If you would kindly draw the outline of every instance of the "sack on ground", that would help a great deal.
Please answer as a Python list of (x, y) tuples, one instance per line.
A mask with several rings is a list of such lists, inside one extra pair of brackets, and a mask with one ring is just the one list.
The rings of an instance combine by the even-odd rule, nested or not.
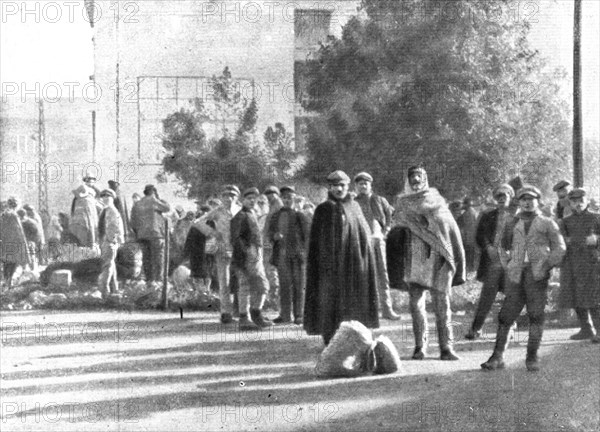
[(342, 323), (329, 344), (319, 356), (316, 367), (316, 372), (317, 376), (337, 377), (353, 377), (369, 372), (369, 363), (367, 354), (373, 342), (372, 332), (361, 323), (357, 321), (347, 321)]
[(375, 355), (375, 366), (374, 373), (379, 374), (384, 374), (395, 373), (401, 369), (401, 363), (398, 351), (390, 339), (386, 336), (380, 335), (375, 341), (374, 353)]
[(191, 276), (191, 272), (189, 268), (183, 265), (179, 265), (174, 271), (172, 275), (172, 280), (174, 285), (177, 290), (186, 290), (192, 288), (190, 274)]

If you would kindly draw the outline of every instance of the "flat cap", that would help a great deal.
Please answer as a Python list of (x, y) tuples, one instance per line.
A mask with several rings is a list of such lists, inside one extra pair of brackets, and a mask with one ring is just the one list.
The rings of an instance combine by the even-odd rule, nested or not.
[(105, 189), (101, 191), (100, 196), (101, 197), (105, 196), (109, 196), (113, 198), (114, 199), (116, 199), (116, 193), (111, 189)]
[(152, 191), (156, 191), (156, 187), (152, 184), (149, 184), (145, 186), (144, 191), (143, 193), (146, 194), (148, 192)]
[(238, 196), (240, 195), (240, 191), (238, 187), (234, 185), (224, 185), (222, 189), (221, 194), (232, 193), (236, 194)]
[(95, 180), (93, 181), (97, 180), (95, 176), (91, 175), (87, 175), (83, 177), (83, 182), (88, 182), (86, 181)]
[(373, 178), (369, 173), (365, 172), (361, 172), (355, 176), (354, 181), (355, 183), (360, 181), (365, 180), (363, 181), (373, 182)]
[(571, 185), (571, 183), (569, 181), (565, 180), (561, 180), (553, 187), (553, 191), (555, 192), (563, 188)]
[(496, 187), (493, 191), (493, 196), (495, 197), (501, 194), (506, 194), (511, 198), (515, 197), (515, 192), (513, 188), (510, 184), (506, 183), (507, 184), (502, 184)]
[(290, 193), (296, 194), (296, 191), (294, 187), (290, 185), (285, 185), (287, 186), (283, 186), (280, 190), (281, 194), (283, 194), (287, 192)]
[(536, 187), (532, 185), (528, 185), (526, 184), (518, 191), (517, 195), (517, 199), (520, 199), (525, 196), (531, 196), (535, 198), (540, 199), (541, 197), (541, 191)]
[(266, 195), (273, 193), (279, 195), (280, 195), (280, 191), (276, 186), (272, 185), (270, 186), (269, 186), (264, 190), (263, 194)]
[(350, 179), (348, 175), (343, 171), (339, 170), (336, 170), (329, 174), (326, 179), (328, 183), (333, 184), (339, 184), (341, 183), (348, 184), (350, 183)]
[(568, 198), (571, 199), (583, 198), (584, 197), (587, 195), (587, 191), (583, 188), (575, 188), (568, 193)]
[(258, 196), (260, 195), (260, 191), (255, 187), (251, 187), (247, 189), (246, 189), (243, 194), (243, 197), (246, 197), (250, 195), (254, 195)]

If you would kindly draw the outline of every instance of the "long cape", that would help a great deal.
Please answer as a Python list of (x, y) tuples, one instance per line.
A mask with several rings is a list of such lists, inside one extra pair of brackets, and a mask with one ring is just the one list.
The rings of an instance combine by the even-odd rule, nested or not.
[(332, 335), (342, 321), (356, 320), (371, 328), (379, 328), (377, 282), (375, 260), (370, 238), (370, 230), (359, 205), (349, 196), (340, 201), (330, 196), (328, 200), (318, 206), (315, 211), (310, 234), (307, 264), (307, 279), (304, 323), (304, 327), (308, 334)]

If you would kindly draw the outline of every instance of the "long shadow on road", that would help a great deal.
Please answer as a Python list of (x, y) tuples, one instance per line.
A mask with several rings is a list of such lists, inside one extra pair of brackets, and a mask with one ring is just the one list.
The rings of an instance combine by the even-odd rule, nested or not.
[[(491, 373), (482, 372), (477, 365), (491, 353), (493, 339), (457, 343), (457, 349), (464, 359), (458, 362), (439, 362), (436, 344), (430, 347), (428, 360), (421, 362), (404, 362), (404, 373), (385, 376), (368, 376), (352, 379), (319, 379), (314, 374), (315, 360), (323, 347), (320, 338), (309, 338), (293, 327), (288, 335), (281, 330), (244, 335), (200, 321), (148, 320), (148, 331), (139, 340), (139, 344), (120, 344), (117, 350), (99, 342), (93, 351), (88, 344), (61, 346), (53, 352), (42, 352), (20, 360), (31, 362), (33, 369), (2, 371), (3, 402), (78, 400), (96, 406), (95, 422), (109, 422), (115, 414), (111, 407), (125, 407), (124, 417), (130, 416), (141, 426), (158, 418), (176, 418), (188, 422), (191, 428), (210, 430), (231, 427), (223, 418), (207, 416), (219, 407), (242, 407), (241, 429), (254, 429), (254, 423), (243, 419), (243, 407), (297, 407), (309, 411), (317, 404), (317, 414), (327, 414), (302, 425), (302, 429), (357, 430), (442, 430), (446, 431), (515, 430), (592, 430), (598, 427), (598, 402), (600, 398), (600, 375), (597, 346), (550, 341), (542, 346), (543, 370), (536, 374), (526, 372), (523, 366), (525, 343), (513, 344), (507, 353), (508, 369)], [(401, 325), (388, 325), (376, 332), (389, 335), (404, 358), (410, 357), (413, 341)], [(300, 427), (284, 416), (280, 421), (261, 425), (260, 430)], [(36, 416), (36, 410), (31, 408), (19, 412), (19, 417)], [(76, 425), (90, 420), (83, 415), (68, 420)], [(62, 408), (75, 412), (76, 402), (63, 402)], [(61, 422), (49, 426), (60, 429)], [(32, 347), (26, 344), (19, 351)]]

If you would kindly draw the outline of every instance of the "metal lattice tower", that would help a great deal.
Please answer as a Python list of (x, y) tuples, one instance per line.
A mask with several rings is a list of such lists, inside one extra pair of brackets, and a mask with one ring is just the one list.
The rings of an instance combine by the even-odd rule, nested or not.
[(44, 104), (42, 98), (39, 101), (38, 134), (38, 158), (39, 166), (38, 189), (38, 210), (43, 221), (49, 221), (48, 196), (48, 190), (46, 178), (47, 148), (45, 132)]

